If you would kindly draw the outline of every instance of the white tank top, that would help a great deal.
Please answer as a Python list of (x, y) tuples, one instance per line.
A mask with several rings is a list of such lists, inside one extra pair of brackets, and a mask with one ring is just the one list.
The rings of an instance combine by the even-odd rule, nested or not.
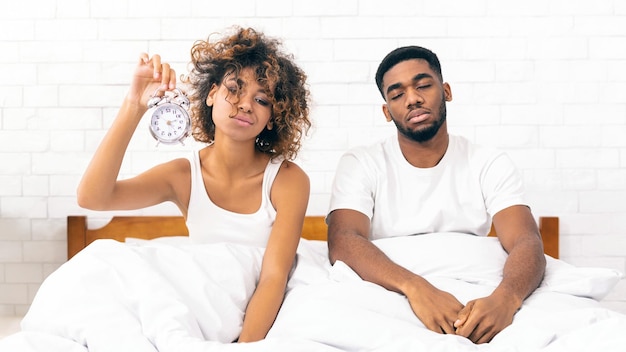
[(194, 151), (189, 159), (191, 168), (191, 192), (186, 222), (189, 232), (191, 243), (210, 243), (225, 242), (242, 244), (265, 248), (267, 244), (276, 215), (276, 211), (270, 201), (270, 195), (271, 187), (284, 159), (271, 160), (266, 167), (263, 178), (262, 189), (262, 198), (260, 208), (253, 214), (242, 214), (229, 211), (221, 208), (212, 202), (204, 185), (199, 156), (199, 151)]

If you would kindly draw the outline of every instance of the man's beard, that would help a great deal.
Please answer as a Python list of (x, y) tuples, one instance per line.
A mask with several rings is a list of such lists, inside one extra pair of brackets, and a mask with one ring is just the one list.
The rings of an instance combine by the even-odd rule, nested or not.
[(431, 140), (437, 133), (443, 124), (446, 120), (447, 113), (446, 108), (445, 99), (442, 100), (439, 110), (439, 117), (435, 120), (433, 124), (425, 128), (413, 131), (398, 123), (396, 119), (392, 119), (398, 130), (401, 134), (410, 139), (416, 142), (422, 143)]

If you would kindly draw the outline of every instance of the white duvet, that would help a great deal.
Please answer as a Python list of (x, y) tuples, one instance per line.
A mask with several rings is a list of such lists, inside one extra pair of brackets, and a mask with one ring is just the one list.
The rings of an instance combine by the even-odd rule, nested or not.
[[(40, 288), (28, 313), (22, 323), (22, 331), (0, 341), (0, 351), (12, 352), (177, 351), (547, 351), (626, 351), (626, 316), (601, 307), (597, 301), (606, 295), (622, 277), (621, 273), (605, 268), (579, 268), (549, 257), (546, 275), (542, 284), (517, 313), (513, 323), (488, 344), (476, 345), (459, 336), (438, 334), (428, 331), (414, 315), (404, 297), (362, 280), (345, 264), (338, 262), (333, 266), (328, 263), (326, 246), (324, 242), (302, 240), (298, 249), (297, 263), (290, 279), (285, 300), (273, 327), (264, 341), (246, 344), (232, 344), (239, 334), (247, 301), (253, 292), (260, 268), (264, 249), (232, 244), (214, 244), (192, 245), (183, 240), (169, 241), (136, 241), (124, 244), (111, 240), (100, 240), (93, 243), (47, 278)], [(462, 302), (489, 294), (501, 279), (501, 271), (506, 255), (496, 239), (449, 233), (440, 233), (375, 241), (393, 260), (426, 278), (436, 286), (452, 293)]]

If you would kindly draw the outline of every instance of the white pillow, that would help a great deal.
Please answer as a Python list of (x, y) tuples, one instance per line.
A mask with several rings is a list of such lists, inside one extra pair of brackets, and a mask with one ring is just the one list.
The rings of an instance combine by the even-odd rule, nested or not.
[(152, 239), (145, 239), (130, 237), (125, 237), (125, 243), (129, 244), (138, 245), (143, 245), (149, 243), (160, 243), (172, 245), (178, 245), (189, 244), (190, 242), (189, 236), (162, 236), (164, 237), (159, 237)]
[(546, 255), (547, 264), (544, 279), (538, 290), (538, 291), (545, 290), (553, 292), (561, 292), (583, 297), (588, 297), (597, 300), (603, 299), (615, 286), (623, 277), (623, 273), (613, 269), (598, 267), (577, 267)]
[(497, 285), (501, 281), (502, 275), (502, 268), (507, 257), (497, 238), (483, 237), (459, 233), (451, 233), (447, 232), (379, 239), (372, 241), (393, 261), (419, 275), (450, 278), (483, 284)]
[[(442, 277), (456, 279), (479, 284), (496, 286), (502, 280), (502, 271), (507, 255), (496, 237), (482, 237), (459, 233), (434, 233), (428, 234), (380, 239), (372, 241), (393, 261), (419, 275), (426, 277)], [(606, 268), (593, 268), (577, 267), (546, 255), (546, 273), (539, 289), (553, 292), (557, 292), (592, 298), (598, 300), (606, 296), (623, 276), (622, 272)]]

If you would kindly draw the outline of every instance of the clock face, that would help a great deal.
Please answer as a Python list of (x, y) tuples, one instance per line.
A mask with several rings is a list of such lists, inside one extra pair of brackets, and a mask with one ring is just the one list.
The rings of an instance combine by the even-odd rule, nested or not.
[(190, 127), (190, 119), (188, 114), (184, 109), (177, 105), (168, 103), (157, 107), (152, 114), (150, 125), (150, 131), (155, 138), (162, 143), (171, 144), (180, 142), (189, 135)]

